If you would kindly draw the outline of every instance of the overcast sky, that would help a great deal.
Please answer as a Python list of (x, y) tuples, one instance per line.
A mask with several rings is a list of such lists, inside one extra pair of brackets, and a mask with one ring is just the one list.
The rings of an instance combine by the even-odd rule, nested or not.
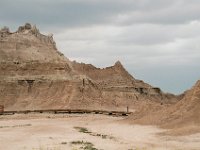
[(200, 0), (0, 0), (0, 26), (9, 26), (14, 31), (18, 26), (28, 22), (37, 25), (42, 33), (53, 33), (58, 49), (65, 54), (65, 56), (72, 60), (76, 60), (80, 62), (91, 63), (98, 67), (104, 67), (112, 65), (119, 59), (125, 67), (135, 78), (144, 80), (154, 86), (158, 86), (165, 92), (180, 93), (190, 88), (196, 81), (200, 79)]

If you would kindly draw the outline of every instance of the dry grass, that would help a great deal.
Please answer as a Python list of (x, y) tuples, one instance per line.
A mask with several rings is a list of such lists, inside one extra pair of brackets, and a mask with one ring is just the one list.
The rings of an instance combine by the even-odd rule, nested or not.
[(32, 126), (32, 124), (21, 124), (23, 125), (19, 125), (7, 126), (0, 126), (0, 128), (12, 128), (23, 127)]
[[(74, 145), (78, 145), (79, 147), (78, 148), (82, 150), (99, 150), (93, 146), (95, 145), (90, 142), (89, 142), (85, 141), (87, 142), (81, 141), (72, 141), (71, 144)], [(75, 150), (75, 149), (74, 148), (74, 150)]]
[(116, 139), (112, 136), (106, 135), (105, 134), (95, 133), (88, 130), (87, 128), (83, 127), (74, 127), (74, 129), (78, 130), (80, 132), (90, 134), (88, 135), (100, 137), (103, 139)]

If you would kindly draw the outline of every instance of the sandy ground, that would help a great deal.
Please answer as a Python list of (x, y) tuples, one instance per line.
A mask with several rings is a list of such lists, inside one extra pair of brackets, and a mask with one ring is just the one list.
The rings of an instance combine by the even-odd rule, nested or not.
[[(101, 150), (200, 150), (200, 133), (187, 136), (164, 136), (160, 133), (167, 131), (157, 127), (151, 126), (132, 125), (123, 123), (123, 117), (115, 117), (103, 115), (87, 114), (80, 115), (76, 114), (71, 115), (67, 114), (31, 114), (21, 115), (17, 115), (5, 116), (0, 116), (0, 150), (76, 150), (83, 149), (87, 150), (86, 143), (92, 144), (92, 147)], [(87, 129), (87, 132), (83, 132), (78, 129)]]

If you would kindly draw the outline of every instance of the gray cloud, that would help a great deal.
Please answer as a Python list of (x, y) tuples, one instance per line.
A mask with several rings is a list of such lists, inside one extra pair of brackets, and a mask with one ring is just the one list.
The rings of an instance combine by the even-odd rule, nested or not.
[(119, 0), (56, 0), (58, 1), (40, 0), (0, 0), (0, 22), (10, 24), (14, 23), (16, 24), (20, 24), (24, 22), (32, 22), (37, 24), (44, 28), (48, 25), (53, 27), (57, 26), (64, 27), (79, 27), (91, 25), (101, 24), (105, 24), (126, 25), (138, 23), (169, 24), (176, 24), (185, 23), (189, 22), (193, 20), (200, 20), (200, 1), (194, 0), (176, 0), (178, 1), (170, 0), (125, 0), (127, 1)]
[[(55, 2), (51, 1), (47, 1), (43, 0), (44, 1), (37, 0), (33, 1), (21, 0), (16, 0), (14, 4), (12, 0), (1, 0), (0, 5), (1, 16), (1, 20), (6, 22), (11, 20), (19, 23), (20, 22), (29, 21), (44, 25), (48, 24), (49, 25), (71, 26), (73, 27), (78, 26), (85, 26), (83, 25), (102, 23), (109, 22), (114, 14), (121, 13), (128, 10), (132, 9), (132, 6), (126, 3), (118, 1), (115, 2), (113, 1), (95, 1), (97, 0), (92, 1), (88, 0), (84, 1), (78, 0), (69, 1), (59, 0)], [(113, 2), (116, 4), (114, 6)], [(15, 4), (18, 3), (18, 5)]]
[[(129, 14), (125, 15), (123, 24), (142, 23), (164, 24), (174, 24), (187, 23), (193, 20), (199, 20), (200, 18), (200, 1), (196, 1), (179, 0), (175, 1), (171, 1), (172, 2), (168, 5), (161, 9), (155, 9), (150, 11), (147, 9), (148, 10), (133, 11)], [(170, 1), (166, 1), (169, 2), (171, 2)], [(151, 2), (153, 1), (148, 1)]]

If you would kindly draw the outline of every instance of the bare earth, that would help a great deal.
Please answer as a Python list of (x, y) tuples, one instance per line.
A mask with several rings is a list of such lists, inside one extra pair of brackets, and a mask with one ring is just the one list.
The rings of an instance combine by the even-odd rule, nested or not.
[(116, 117), (103, 115), (87, 114), (80, 115), (78, 114), (29, 114), (24, 115), (15, 114), (17, 115), (5, 116), (0, 116), (0, 149), (11, 150), (70, 150), (87, 149), (87, 144), (93, 148), (100, 150), (147, 150), (179, 150), (177, 149), (186, 150), (200, 150), (200, 133), (187, 136), (164, 136), (160, 133), (167, 131), (153, 126), (148, 126), (134, 125), (123, 123), (123, 117)]

